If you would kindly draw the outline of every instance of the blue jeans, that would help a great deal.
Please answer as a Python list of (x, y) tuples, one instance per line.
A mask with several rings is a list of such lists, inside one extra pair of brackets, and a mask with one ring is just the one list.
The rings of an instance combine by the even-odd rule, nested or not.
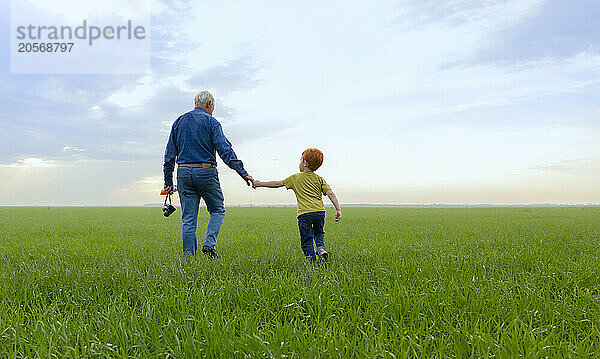
[(317, 212), (312, 212), (303, 214), (298, 217), (298, 222), (301, 241), (301, 247), (305, 256), (312, 260), (316, 260), (315, 251), (313, 244), (313, 239), (318, 251), (321, 248), (325, 249), (324, 244), (324, 234), (325, 211), (319, 211)]
[(210, 215), (203, 244), (212, 248), (216, 247), (219, 231), (225, 216), (225, 209), (223, 204), (224, 198), (219, 181), (217, 169), (213, 168), (206, 169), (202, 168), (178, 167), (177, 174), (177, 181), (178, 191), (182, 209), (182, 228), (183, 252), (186, 257), (195, 256), (197, 248), (196, 233), (197, 222), (200, 199), (203, 198), (205, 202)]

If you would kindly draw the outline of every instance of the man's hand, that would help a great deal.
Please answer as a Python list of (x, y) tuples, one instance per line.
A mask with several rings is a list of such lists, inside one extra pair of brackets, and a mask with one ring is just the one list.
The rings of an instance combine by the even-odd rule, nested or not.
[(255, 190), (257, 187), (261, 187), (261, 181), (257, 180), (253, 180), (252, 186)]
[(254, 180), (252, 176), (248, 175), (249, 176), (245, 176), (244, 179), (249, 187), (250, 186), (253, 184)]
[(165, 185), (164, 188), (167, 193), (167, 194), (172, 195), (174, 192), (174, 187), (173, 185), (167, 186), (169, 185)]
[(335, 216), (335, 221), (338, 222), (339, 222), (342, 216), (342, 214), (341, 210), (337, 210)]

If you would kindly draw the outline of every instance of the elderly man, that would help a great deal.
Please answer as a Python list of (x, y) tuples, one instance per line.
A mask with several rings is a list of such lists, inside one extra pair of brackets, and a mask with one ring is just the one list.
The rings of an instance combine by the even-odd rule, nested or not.
[(210, 258), (218, 258), (216, 247), (218, 234), (225, 216), (224, 199), (217, 174), (215, 153), (216, 151), (225, 163), (234, 170), (251, 186), (253, 179), (244, 168), (242, 161), (238, 159), (223, 131), (221, 125), (212, 115), (215, 105), (214, 97), (207, 91), (202, 91), (195, 96), (195, 109), (180, 116), (173, 124), (166, 148), (163, 167), (165, 188), (168, 193), (173, 193), (173, 182), (172, 175), (174, 170), (175, 162), (178, 164), (177, 177), (178, 190), (182, 209), (182, 228), (183, 252), (186, 257), (195, 256), (197, 247), (196, 234), (197, 219), (200, 199), (204, 199), (210, 215), (205, 236), (203, 243), (202, 252)]

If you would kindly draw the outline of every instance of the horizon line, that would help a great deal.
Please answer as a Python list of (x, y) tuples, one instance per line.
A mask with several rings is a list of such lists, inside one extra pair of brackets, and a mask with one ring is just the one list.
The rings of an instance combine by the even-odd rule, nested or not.
[[(497, 204), (483, 203), (471, 204), (449, 203), (413, 204), (367, 203), (351, 203), (347, 204), (341, 204), (341, 207), (370, 207), (374, 208), (381, 207), (418, 208), (471, 207), (565, 207), (600, 207), (600, 203), (574, 203), (568, 204), (562, 203), (544, 203), (522, 204)], [(0, 207), (86, 207), (127, 208), (161, 207), (163, 203), (146, 203), (148, 204), (124, 205), (83, 204), (0, 204)], [(296, 204), (254, 204), (248, 203), (246, 204), (235, 204), (225, 205), (225, 207), (236, 208), (265, 208), (272, 207), (279, 208), (296, 207)], [(330, 204), (324, 206), (327, 208), (334, 208)], [(199, 207), (205, 207), (204, 204)], [(174, 205), (179, 208), (179, 205)]]

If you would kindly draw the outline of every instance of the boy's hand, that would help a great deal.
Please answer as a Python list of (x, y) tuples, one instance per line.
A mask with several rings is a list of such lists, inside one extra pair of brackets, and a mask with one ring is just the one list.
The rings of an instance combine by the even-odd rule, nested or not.
[(255, 190), (257, 187), (261, 187), (261, 181), (257, 180), (253, 180), (252, 185), (252, 186)]
[(340, 218), (341, 220), (342, 214), (341, 210), (337, 210), (339, 211), (336, 211), (335, 217), (335, 221), (338, 222), (339, 222)]

